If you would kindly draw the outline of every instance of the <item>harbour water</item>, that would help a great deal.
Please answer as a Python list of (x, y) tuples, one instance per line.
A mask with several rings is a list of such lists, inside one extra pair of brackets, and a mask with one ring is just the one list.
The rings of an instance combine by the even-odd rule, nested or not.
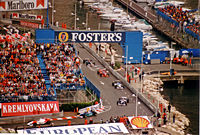
[[(190, 122), (190, 126), (186, 129), (186, 133), (197, 135), (199, 134), (199, 86), (199, 82), (197, 81), (190, 81), (185, 83), (185, 85), (181, 86), (179, 86), (175, 83), (168, 83), (164, 85), (164, 91), (160, 94), (164, 95), (164, 99), (165, 98), (172, 103), (172, 105), (176, 107), (178, 111), (179, 111), (184, 114), (189, 118)], [(87, 29), (85, 24), (87, 20), (88, 25), (87, 26), (90, 30), (98, 30), (96, 29), (103, 30), (109, 30), (110, 28), (110, 23), (108, 22), (103, 21), (94, 13), (86, 8), (86, 6), (82, 7), (78, 2), (77, 5), (77, 12), (79, 19), (77, 23), (77, 27), (80, 29)], [(164, 42), (170, 42), (168, 41), (170, 40), (165, 37), (160, 35), (154, 31), (152, 33), (156, 35), (158, 38)], [(186, 2), (188, 6), (188, 7), (197, 8), (197, 4), (195, 5), (194, 6), (195, 2), (192, 3), (191, 4), (189, 0)], [(176, 47), (176, 49), (180, 49), (180, 47)], [(87, 19), (86, 19), (86, 15), (89, 18)], [(198, 0), (193, 0), (196, 1)]]
[(186, 133), (189, 133), (195, 135), (199, 135), (199, 81), (186, 81), (184, 85), (178, 85), (175, 83), (166, 83), (164, 86), (164, 91), (160, 94), (164, 95), (164, 98), (171, 102), (172, 105), (176, 107), (177, 110), (186, 115), (186, 117), (188, 117), (190, 121), (190, 125), (189, 126), (186, 130)]

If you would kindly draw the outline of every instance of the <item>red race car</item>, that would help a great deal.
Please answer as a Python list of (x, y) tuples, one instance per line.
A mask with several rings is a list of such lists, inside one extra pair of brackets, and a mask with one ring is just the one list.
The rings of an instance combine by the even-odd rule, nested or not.
[(108, 71), (105, 69), (99, 69), (97, 72), (98, 75), (100, 75), (100, 77), (109, 77), (109, 71)]

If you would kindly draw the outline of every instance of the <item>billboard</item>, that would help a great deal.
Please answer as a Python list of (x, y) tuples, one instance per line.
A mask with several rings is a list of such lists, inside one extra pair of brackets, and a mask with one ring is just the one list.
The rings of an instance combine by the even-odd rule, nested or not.
[(10, 11), (25, 10), (40, 9), (46, 9), (47, 7), (47, 0), (1, 0), (0, 3), (0, 11)]
[(61, 134), (72, 135), (70, 134), (76, 135), (85, 134), (83, 135), (98, 134), (112, 134), (117, 133), (121, 134), (125, 133), (129, 133), (127, 129), (124, 125), (123, 123), (109, 123), (107, 124), (95, 124), (85, 125), (67, 126), (54, 127), (40, 128), (34, 128), (30, 129), (18, 130), (16, 131), (20, 134), (54, 134)]
[(19, 13), (15, 12), (16, 13), (12, 13), (12, 18), (15, 19), (26, 19), (31, 20), (40, 21), (44, 18), (42, 17), (44, 16), (40, 15), (26, 14)]
[(53, 29), (36, 29), (35, 31), (36, 37), (36, 41), (34, 42), (39, 43), (54, 43), (55, 41), (55, 33)]
[(8, 103), (2, 103), (1, 106), (1, 116), (15, 116), (32, 115), (38, 114), (53, 113), (58, 113), (59, 111), (59, 106), (58, 101), (43, 101), (39, 102), (24, 102)]
[(39, 24), (25, 21), (20, 21), (20, 25), (25, 27), (34, 28), (34, 29), (39, 28)]
[(137, 116), (135, 117), (128, 117), (128, 118), (133, 129), (142, 129), (149, 128), (153, 128), (152, 123), (151, 125), (150, 121), (147, 116)]
[(125, 56), (124, 59), (123, 60), (124, 64), (126, 64), (126, 60), (125, 58), (127, 58), (127, 62), (134, 63), (140, 63), (141, 61), (142, 56), (143, 40), (143, 33), (140, 31), (130, 31), (126, 32), (126, 39), (125, 46), (123, 46), (123, 55)]
[(72, 42), (81, 43), (81, 42), (88, 43), (90, 42), (95, 43), (93, 42), (100, 43), (120, 43), (125, 41), (125, 32), (119, 32), (101, 31), (55, 31), (56, 39), (59, 42)]

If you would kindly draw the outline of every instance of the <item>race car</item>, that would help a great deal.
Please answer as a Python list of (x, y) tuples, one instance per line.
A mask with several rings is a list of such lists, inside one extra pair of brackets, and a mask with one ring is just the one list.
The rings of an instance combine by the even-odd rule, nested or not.
[(124, 89), (124, 87), (120, 81), (118, 80), (116, 80), (112, 82), (112, 86), (116, 87), (114, 88), (117, 89)]
[(90, 117), (91, 116), (96, 116), (97, 113), (95, 111), (91, 110), (89, 111), (87, 111), (81, 114), (77, 114), (81, 117), (80, 118)]
[(87, 67), (88, 65), (92, 67), (96, 66), (95, 65), (95, 62), (94, 62), (88, 58), (84, 58), (86, 59), (83, 59), (83, 64), (86, 64)]
[(128, 103), (129, 103), (129, 99), (126, 97), (122, 97), (118, 99), (120, 100), (124, 100)]
[(100, 77), (109, 77), (109, 71), (108, 71), (105, 69), (99, 69), (97, 72), (98, 75), (100, 75)]
[(45, 124), (53, 125), (52, 120), (49, 118), (41, 118), (38, 120), (36, 120), (28, 122), (27, 125), (30, 126), (36, 127), (38, 125), (47, 125)]
[(127, 106), (127, 101), (124, 99), (120, 99), (120, 97), (118, 101), (117, 102), (118, 107), (119, 105), (123, 106)]

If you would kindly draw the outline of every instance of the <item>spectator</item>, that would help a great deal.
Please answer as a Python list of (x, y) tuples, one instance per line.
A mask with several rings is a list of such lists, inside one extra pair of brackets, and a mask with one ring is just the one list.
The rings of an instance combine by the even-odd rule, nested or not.
[(175, 123), (175, 114), (173, 114), (173, 123)]
[(87, 119), (85, 119), (84, 125), (87, 125), (88, 123)]
[(92, 117), (90, 117), (89, 124), (93, 124), (93, 120)]
[(171, 111), (171, 106), (169, 102), (168, 108), (169, 114)]

